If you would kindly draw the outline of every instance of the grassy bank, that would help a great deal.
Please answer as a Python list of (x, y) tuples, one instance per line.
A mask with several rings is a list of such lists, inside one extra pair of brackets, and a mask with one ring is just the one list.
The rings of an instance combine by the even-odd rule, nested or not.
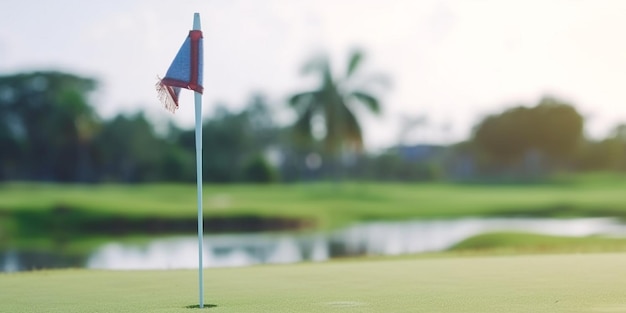
[(451, 255), (518, 255), (522, 254), (587, 253), (610, 252), (626, 252), (626, 238), (602, 237), (598, 236), (576, 237), (555, 236), (525, 233), (505, 232), (496, 232), (480, 234), (469, 238), (451, 247), (445, 254)]
[[(553, 217), (599, 216), (626, 217), (626, 179), (620, 176), (588, 175), (555, 180), (548, 183), (523, 184), (367, 183), (346, 182), (341, 184), (323, 183), (280, 185), (205, 185), (204, 192), (205, 231), (233, 231), (267, 229), (315, 228), (320, 229), (334, 228), (358, 221), (501, 216), (530, 216)], [(0, 183), (0, 248), (15, 248), (43, 250), (63, 250), (68, 253), (85, 254), (98, 243), (110, 241), (114, 237), (150, 237), (160, 233), (179, 234), (196, 232), (196, 189), (194, 185), (173, 184), (117, 185), (110, 184), (88, 185), (25, 183)]]
[[(370, 261), (349, 260), (317, 264), (304, 264), (280, 266), (263, 266), (233, 269), (206, 269), (205, 303), (213, 305), (207, 312), (487, 312), (620, 312), (626, 310), (624, 299), (626, 288), (622, 278), (626, 276), (626, 254), (588, 254), (584, 255), (559, 255), (487, 257), (429, 258)], [(0, 274), (0, 312), (198, 312), (188, 307), (197, 304), (196, 271), (105, 271), (68, 270), (19, 273), (15, 274)]]
[[(243, 216), (254, 217), (280, 217), (312, 220), (320, 227), (333, 227), (356, 221), (390, 219), (445, 218), (472, 216), (535, 216), (558, 217), (581, 216), (609, 216), (626, 217), (626, 178), (612, 177), (583, 177), (549, 184), (501, 185), (427, 183), (423, 184), (369, 183), (345, 183), (338, 185), (321, 183), (285, 185), (206, 185), (204, 189), (204, 210), (206, 218)], [(160, 217), (170, 219), (192, 219), (196, 216), (195, 185), (174, 184), (124, 185), (71, 185), (11, 183), (0, 185), (0, 213), (6, 216), (18, 212), (26, 212), (33, 215), (50, 213), (60, 208), (79, 211), (99, 219), (109, 216), (120, 216), (132, 218)]]

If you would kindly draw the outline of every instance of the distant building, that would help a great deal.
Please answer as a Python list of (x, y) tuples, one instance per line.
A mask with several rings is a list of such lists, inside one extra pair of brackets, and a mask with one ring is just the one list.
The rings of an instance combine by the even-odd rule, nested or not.
[(419, 163), (425, 163), (439, 160), (443, 157), (447, 147), (438, 145), (428, 144), (416, 144), (418, 145), (406, 146), (398, 146), (394, 148), (397, 152), (400, 157), (405, 161)]
[(430, 144), (419, 144), (410, 146), (398, 146), (394, 148), (403, 161), (418, 164), (423, 164), (438, 167), (442, 178), (457, 180), (464, 180), (473, 178), (477, 173), (475, 158), (470, 152), (459, 149), (453, 146), (445, 146)]

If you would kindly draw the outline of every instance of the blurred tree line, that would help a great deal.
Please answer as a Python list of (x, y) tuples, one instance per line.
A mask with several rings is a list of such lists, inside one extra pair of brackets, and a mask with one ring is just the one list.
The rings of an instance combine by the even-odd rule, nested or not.
[[(297, 116), (295, 125), (279, 125), (274, 119), (273, 106), (261, 95), (252, 95), (242, 111), (234, 112), (218, 105), (212, 118), (203, 121), (203, 176), (206, 182), (260, 182), (317, 180), (341, 177), (349, 179), (409, 181), (443, 179), (468, 179), (485, 176), (507, 175), (524, 178), (535, 178), (556, 171), (572, 171), (603, 170), (626, 171), (626, 125), (618, 125), (612, 134), (601, 140), (589, 140), (584, 135), (584, 117), (570, 104), (555, 98), (546, 97), (533, 107), (521, 105), (487, 117), (478, 124), (467, 141), (448, 146), (426, 145), (396, 146), (375, 155), (362, 152), (361, 130), (352, 103), (359, 102), (362, 108), (375, 113), (381, 111), (379, 102), (369, 88), (352, 88), (345, 94), (340, 93), (342, 82), (352, 79), (363, 56), (353, 52), (344, 78), (335, 78), (330, 75), (328, 60), (321, 59), (309, 67), (308, 73), (317, 72), (321, 77), (319, 88), (294, 94), (284, 107), (293, 109)], [(0, 76), (0, 181), (23, 180), (65, 182), (139, 182), (162, 181), (195, 182), (194, 129), (182, 129), (170, 124), (164, 134), (158, 133), (142, 113), (121, 115), (105, 121), (96, 115), (89, 96), (98, 87), (95, 80), (66, 73), (54, 72), (35, 72)], [(322, 131), (316, 130), (316, 124), (322, 124)]]
[[(194, 130), (182, 130), (170, 124), (166, 135), (156, 135), (153, 126), (141, 112), (131, 116), (119, 115), (110, 120), (100, 120), (89, 103), (89, 94), (98, 86), (94, 80), (60, 72), (34, 72), (0, 77), (0, 180), (26, 180), (72, 182), (99, 182), (106, 181), (129, 182), (164, 181), (195, 181)], [(224, 108), (218, 108), (215, 118), (204, 122), (203, 136), (204, 154), (204, 176), (209, 181), (222, 182), (245, 181), (271, 181), (277, 178), (276, 170), (268, 164), (262, 153), (276, 131), (263, 99), (257, 96), (244, 111), (237, 113), (230, 112)]]
[(520, 178), (541, 178), (557, 171), (622, 171), (626, 170), (626, 154), (625, 125), (619, 125), (613, 133), (606, 138), (599, 141), (586, 138), (584, 134), (584, 118), (572, 104), (553, 97), (544, 97), (533, 107), (519, 105), (501, 113), (488, 116), (475, 127), (472, 138), (468, 143), (474, 157), (478, 175), (508, 175)]

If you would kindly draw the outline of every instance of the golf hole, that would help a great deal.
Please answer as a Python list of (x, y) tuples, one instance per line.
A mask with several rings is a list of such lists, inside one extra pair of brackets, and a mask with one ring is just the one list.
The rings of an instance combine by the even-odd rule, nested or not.
[[(204, 309), (214, 308), (218, 306), (215, 304), (204, 304), (203, 310)], [(191, 309), (198, 309), (200, 308), (198, 304), (194, 304), (196, 305), (189, 305), (184, 308)]]

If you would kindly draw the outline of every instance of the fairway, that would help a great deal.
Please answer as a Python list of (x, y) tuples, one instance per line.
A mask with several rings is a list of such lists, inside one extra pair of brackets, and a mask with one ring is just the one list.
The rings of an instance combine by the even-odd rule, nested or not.
[[(305, 264), (224, 269), (206, 269), (205, 274), (205, 303), (213, 306), (204, 310), (210, 312), (495, 312), (626, 312), (626, 254), (569, 254), (525, 256), (435, 258), (364, 260), (347, 260), (316, 264)], [(193, 312), (199, 310), (187, 307), (197, 304), (196, 271), (106, 271), (64, 270), (19, 273), (0, 275), (0, 312)]]
[[(204, 210), (205, 218), (242, 216), (292, 218), (312, 221), (316, 229), (331, 229), (357, 222), (376, 220), (441, 219), (475, 216), (502, 216), (579, 217), (583, 216), (626, 217), (626, 205), (624, 194), (626, 179), (621, 176), (581, 176), (548, 184), (494, 185), (439, 183), (407, 184), (363, 182), (347, 182), (337, 185), (326, 183), (271, 185), (205, 185), (204, 190)], [(161, 218), (167, 219), (196, 218), (195, 185), (173, 184), (118, 185), (70, 185), (27, 183), (0, 184), (0, 214), (19, 225), (31, 227), (29, 234), (47, 225), (47, 220), (54, 218), (59, 211), (66, 212), (67, 222), (74, 221), (80, 224), (85, 220)], [(32, 226), (35, 219), (41, 220), (41, 225)]]

